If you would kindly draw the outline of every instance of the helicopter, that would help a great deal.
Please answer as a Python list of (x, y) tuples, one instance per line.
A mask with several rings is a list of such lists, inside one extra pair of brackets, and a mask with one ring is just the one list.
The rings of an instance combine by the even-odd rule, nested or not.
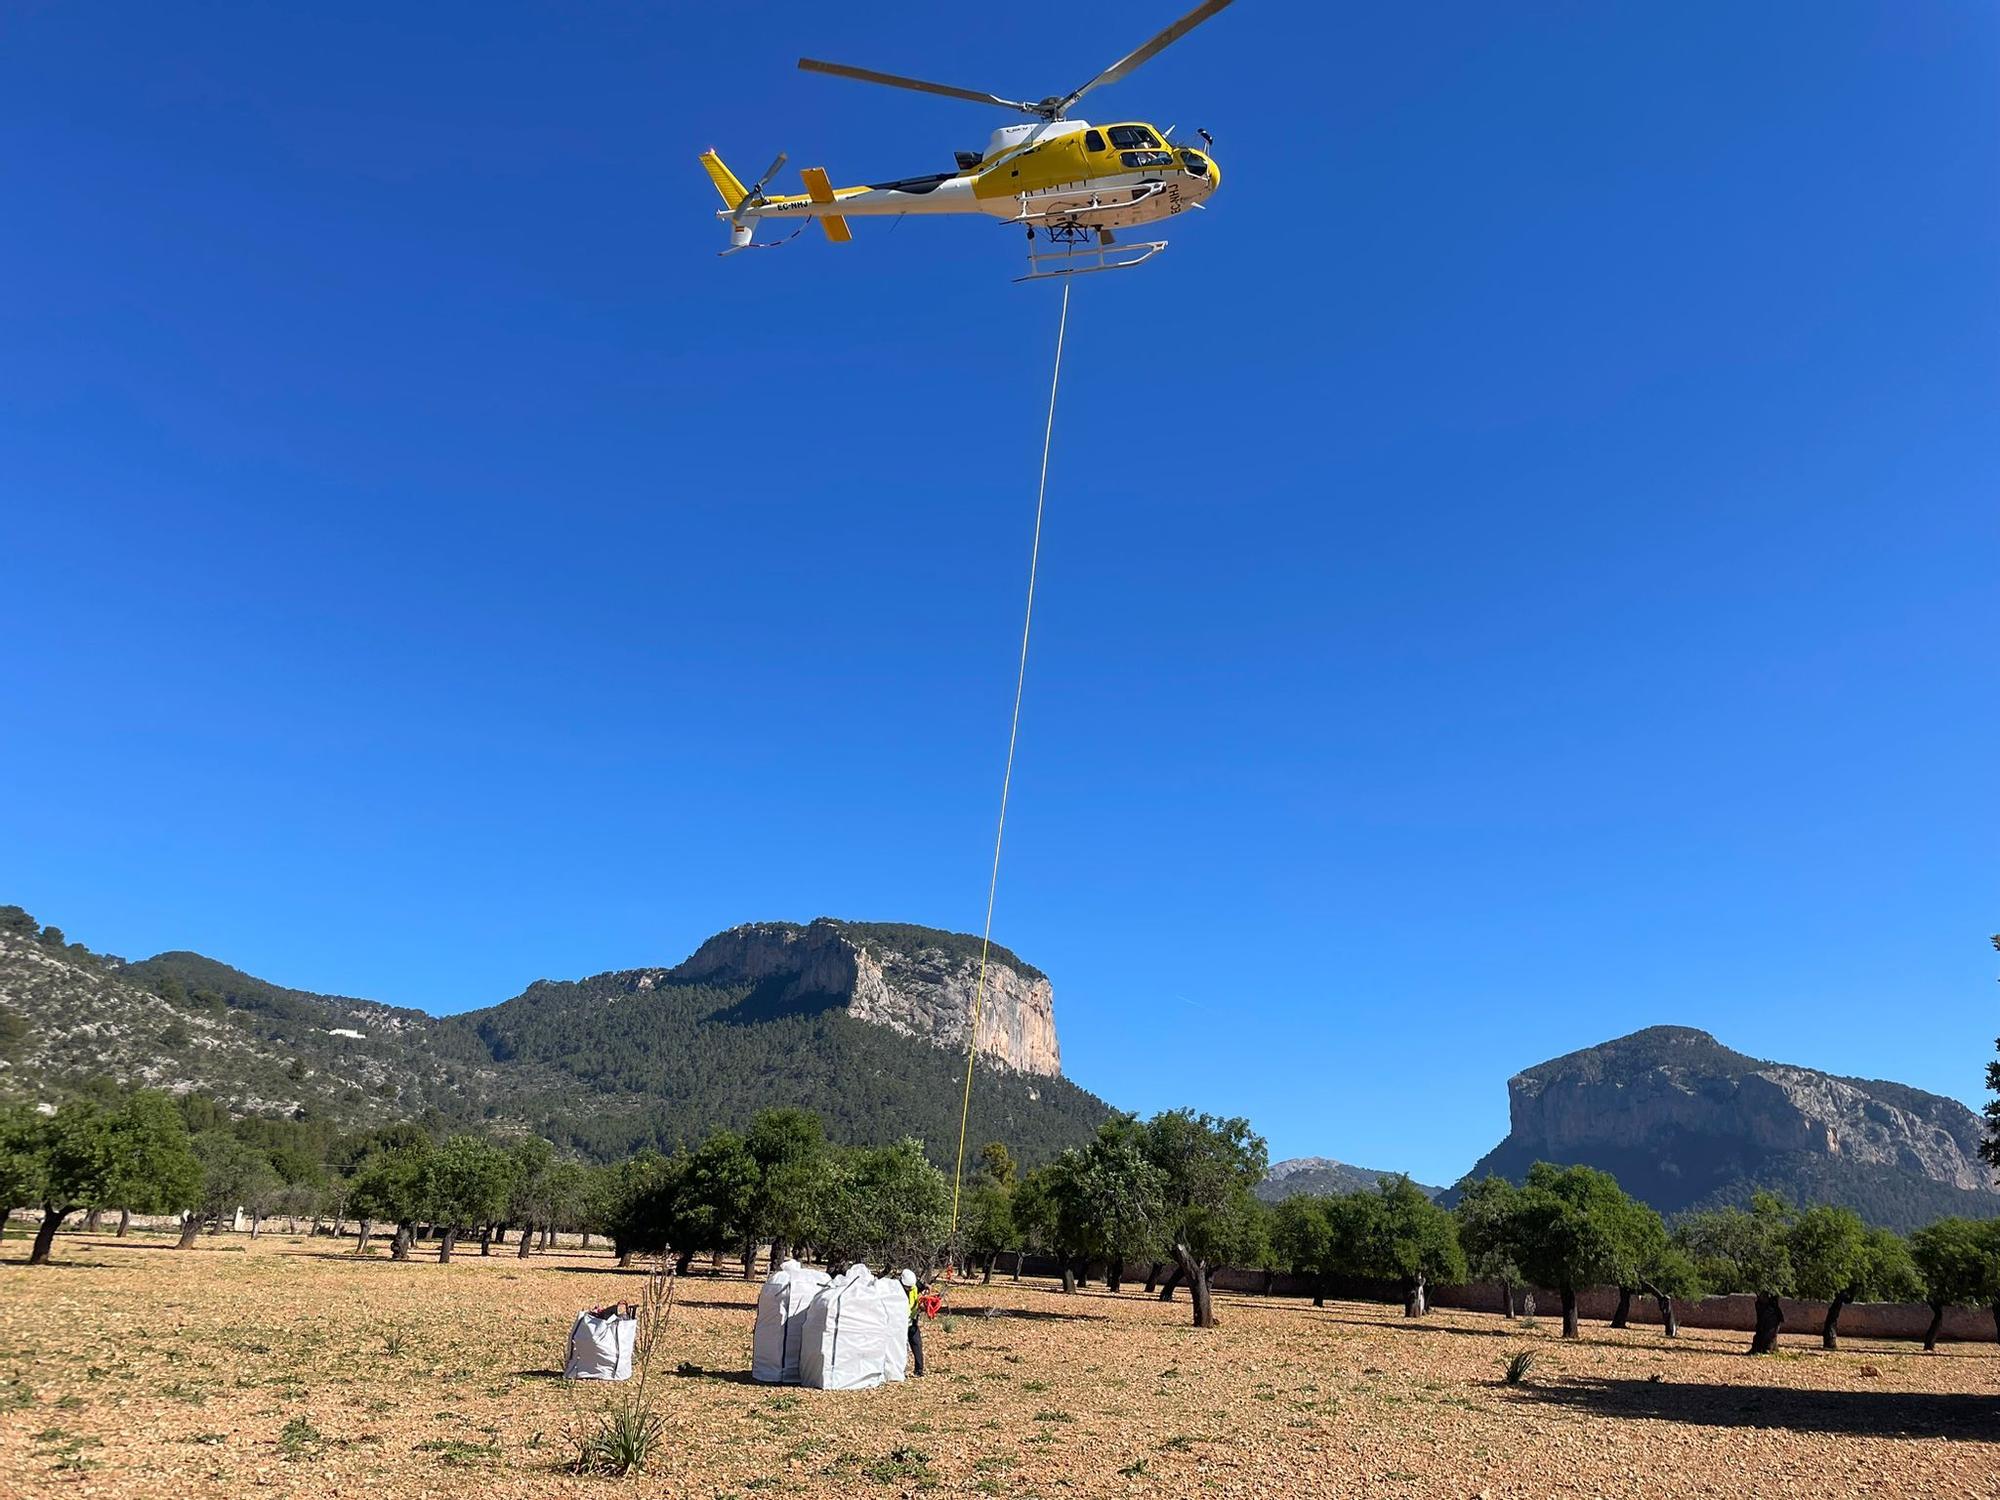
[[(816, 220), (829, 242), (851, 241), (848, 219), (859, 216), (979, 213), (1027, 231), (1029, 272), (1016, 281), (1136, 267), (1167, 247), (1165, 240), (1118, 241), (1114, 231), (1154, 223), (1204, 205), (1222, 181), (1205, 129), (1198, 149), (1139, 121), (1100, 126), (1068, 115), (1089, 91), (1121, 80), (1198, 25), (1227, 7), (1233, 0), (1207, 0), (1069, 94), (1028, 101), (804, 57), (799, 69), (1021, 111), (1033, 121), (998, 127), (982, 152), (956, 151), (956, 171), (836, 189), (823, 167), (802, 168), (803, 194), (769, 194), (766, 190), (789, 158), (782, 151), (755, 183), (746, 188), (711, 148), (699, 158), (726, 206), (717, 215), (729, 228), (727, 255), (746, 249), (771, 248), (785, 241), (755, 242), (756, 225), (763, 220)], [(1049, 248), (1036, 251), (1038, 231)]]

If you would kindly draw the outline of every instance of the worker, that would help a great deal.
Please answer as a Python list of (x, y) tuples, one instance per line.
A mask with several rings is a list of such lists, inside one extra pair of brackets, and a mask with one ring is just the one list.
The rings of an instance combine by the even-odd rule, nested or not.
[(922, 1316), (920, 1304), (921, 1287), (913, 1270), (906, 1268), (901, 1271), (899, 1279), (908, 1300), (909, 1320), (909, 1344), (914, 1360), (914, 1374), (921, 1378), (925, 1373), (925, 1359), (922, 1332)]

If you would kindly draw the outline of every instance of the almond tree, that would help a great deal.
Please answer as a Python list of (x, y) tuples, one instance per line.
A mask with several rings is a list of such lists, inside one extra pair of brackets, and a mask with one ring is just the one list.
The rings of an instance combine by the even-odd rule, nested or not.
[(1529, 1279), (1560, 1293), (1563, 1338), (1579, 1338), (1577, 1290), (1615, 1278), (1631, 1201), (1609, 1174), (1581, 1165), (1561, 1166), (1539, 1161), (1531, 1168), (1512, 1213), (1514, 1258)]
[(1266, 1144), (1242, 1118), (1225, 1119), (1176, 1109), (1156, 1115), (1145, 1127), (1146, 1154), (1163, 1178), (1162, 1223), (1174, 1261), (1191, 1290), (1195, 1327), (1214, 1327), (1210, 1272), (1255, 1250), (1262, 1227), (1251, 1192), (1264, 1176), (1269, 1162)]
[(1271, 1218), (1270, 1239), (1274, 1257), (1295, 1275), (1312, 1277), (1315, 1308), (1325, 1305), (1330, 1250), (1331, 1231), (1325, 1195), (1299, 1193), (1286, 1197), (1275, 1206)]
[(1516, 1287), (1524, 1280), (1514, 1257), (1514, 1217), (1518, 1201), (1518, 1189), (1504, 1177), (1490, 1174), (1482, 1180), (1463, 1184), (1455, 1211), (1460, 1242), (1469, 1262), (1468, 1275), (1500, 1285), (1502, 1317), (1516, 1316)]
[(1421, 1317), (1428, 1312), (1427, 1289), (1432, 1282), (1461, 1283), (1467, 1274), (1466, 1258), (1458, 1240), (1456, 1221), (1403, 1175), (1379, 1178), (1376, 1194), (1356, 1194), (1367, 1206), (1361, 1262), (1352, 1269), (1361, 1275), (1396, 1281), (1400, 1289), (1406, 1317)]
[(29, 1265), (48, 1262), (56, 1232), (67, 1215), (104, 1200), (114, 1179), (116, 1162), (111, 1113), (93, 1099), (76, 1099), (63, 1104), (54, 1115), (40, 1118), (32, 1135), (35, 1185), (43, 1216), (32, 1246)]
[(1821, 1205), (1804, 1210), (1790, 1227), (1789, 1246), (1798, 1295), (1828, 1303), (1822, 1330), (1823, 1348), (1837, 1349), (1837, 1323), (1843, 1306), (1862, 1295), (1867, 1268), (1866, 1228), (1858, 1214), (1844, 1207)]
[(114, 1169), (107, 1200), (121, 1206), (120, 1234), (132, 1212), (147, 1214), (189, 1213), (200, 1200), (203, 1173), (181, 1114), (171, 1097), (158, 1090), (139, 1090), (127, 1099), (112, 1121)]
[(426, 1216), (443, 1230), (438, 1256), (439, 1263), (449, 1262), (458, 1239), (468, 1226), (490, 1222), (505, 1213), (513, 1166), (506, 1152), (474, 1135), (460, 1134), (448, 1138), (425, 1163), (423, 1198)]
[(1782, 1298), (1796, 1292), (1796, 1275), (1790, 1251), (1791, 1211), (1780, 1198), (1768, 1193), (1754, 1193), (1750, 1209), (1726, 1208), (1690, 1215), (1681, 1223), (1676, 1238), (1694, 1261), (1704, 1281), (1714, 1290), (1755, 1294), (1756, 1322), (1750, 1354), (1774, 1353), (1783, 1324)]
[(1916, 1231), (1909, 1239), (1910, 1254), (1925, 1286), (1924, 1296), (1933, 1314), (1922, 1344), (1926, 1352), (1934, 1352), (1947, 1306), (1986, 1303), (1993, 1307), (1997, 1330), (2000, 1334), (2000, 1226), (2000, 1221), (1975, 1222), (1960, 1218), (1946, 1218)]

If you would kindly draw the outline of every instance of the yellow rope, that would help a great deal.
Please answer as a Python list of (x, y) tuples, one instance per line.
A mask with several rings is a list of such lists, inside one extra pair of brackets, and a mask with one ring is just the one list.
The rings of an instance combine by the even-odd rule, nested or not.
[(987, 981), (988, 959), (1005, 821), (1020, 719), (1036, 585), (1049, 459), (1070, 289), (1065, 280), (1040, 471), (1026, 605), (1019, 660), (982, 939), (976, 995), (969, 1038), (952, 1199), (950, 1246), (956, 1248), (966, 1139), (977, 1039)]

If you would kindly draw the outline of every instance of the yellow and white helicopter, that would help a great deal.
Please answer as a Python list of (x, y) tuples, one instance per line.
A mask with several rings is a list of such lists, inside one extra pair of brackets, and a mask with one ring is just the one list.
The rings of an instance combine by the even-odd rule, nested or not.
[[(699, 158), (727, 206), (717, 215), (728, 223), (730, 244), (724, 255), (752, 247), (758, 221), (815, 219), (831, 242), (850, 241), (849, 217), (876, 215), (975, 213), (1025, 228), (1029, 243), (1027, 280), (1136, 266), (1166, 248), (1166, 240), (1119, 243), (1113, 231), (1168, 218), (1204, 204), (1219, 185), (1221, 173), (1207, 148), (1212, 138), (1201, 130), (1204, 150), (1185, 145), (1139, 121), (1101, 127), (1066, 116), (1089, 91), (1120, 80), (1233, 1), (1206, 0), (1139, 48), (1068, 94), (1031, 102), (808, 58), (799, 59), (800, 69), (1016, 109), (1036, 121), (995, 129), (984, 152), (956, 152), (957, 171), (835, 189), (823, 167), (802, 169), (805, 194), (769, 196), (765, 191), (788, 158), (782, 152), (758, 181), (746, 189), (712, 149)], [(1036, 253), (1038, 229), (1050, 248)]]

